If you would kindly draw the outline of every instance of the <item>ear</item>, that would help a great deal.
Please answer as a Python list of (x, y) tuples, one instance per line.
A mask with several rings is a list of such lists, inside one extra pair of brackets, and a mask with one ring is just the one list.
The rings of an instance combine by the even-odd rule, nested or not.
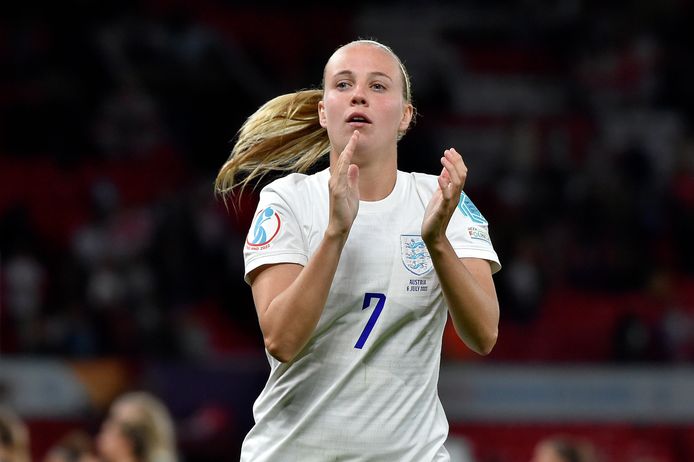
[(400, 123), (399, 130), (400, 133), (403, 134), (407, 131), (412, 120), (413, 115), (414, 111), (413, 105), (408, 103), (405, 106), (403, 115)]
[(318, 110), (319, 122), (321, 126), (321, 127), (326, 128), (327, 122), (326, 123), (325, 108), (324, 103), (322, 100), (318, 102)]

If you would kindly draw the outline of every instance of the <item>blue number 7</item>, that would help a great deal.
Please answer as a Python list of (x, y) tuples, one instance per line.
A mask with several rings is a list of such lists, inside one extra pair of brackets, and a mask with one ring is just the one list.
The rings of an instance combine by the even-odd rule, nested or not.
[(363, 347), (375, 324), (384, 306), (386, 299), (386, 295), (379, 293), (366, 293), (364, 299), (362, 310), (370, 306), (372, 298), (376, 298), (377, 302), (376, 306), (354, 347), (354, 348), (359, 349)]

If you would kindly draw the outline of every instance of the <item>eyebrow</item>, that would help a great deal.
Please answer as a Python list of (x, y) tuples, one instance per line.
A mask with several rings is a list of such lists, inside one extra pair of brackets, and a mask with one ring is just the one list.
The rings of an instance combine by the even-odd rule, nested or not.
[[(367, 74), (370, 77), (378, 76), (380, 77), (384, 77), (391, 81), (393, 81), (392, 77), (391, 77), (387, 74), (383, 72), (378, 71), (374, 71)], [(345, 75), (350, 76), (354, 76), (354, 72), (353, 72), (349, 70), (343, 70), (336, 73), (335, 73), (333, 77), (336, 77)]]

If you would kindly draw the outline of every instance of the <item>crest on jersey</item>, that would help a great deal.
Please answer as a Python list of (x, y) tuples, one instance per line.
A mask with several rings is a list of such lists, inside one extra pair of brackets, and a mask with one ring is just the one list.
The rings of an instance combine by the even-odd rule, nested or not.
[(407, 270), (416, 275), (420, 276), (429, 272), (433, 266), (428, 250), (423, 240), (420, 235), (401, 235), (400, 237), (402, 262)]
[(474, 223), (479, 224), (488, 224), (487, 220), (477, 208), (468, 196), (463, 192), (457, 207), (461, 212), (464, 215), (471, 219)]
[(247, 237), (246, 244), (248, 247), (257, 249), (264, 248), (276, 237), (280, 230), (281, 226), (281, 222), (280, 215), (271, 207), (266, 207), (257, 213), (253, 221), (252, 226)]

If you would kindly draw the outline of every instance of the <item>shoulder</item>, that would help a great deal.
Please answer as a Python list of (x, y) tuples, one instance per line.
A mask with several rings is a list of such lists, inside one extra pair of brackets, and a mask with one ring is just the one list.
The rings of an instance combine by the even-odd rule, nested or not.
[(310, 175), (299, 173), (293, 173), (273, 181), (267, 185), (261, 190), (261, 194), (266, 193), (274, 193), (283, 197), (297, 195), (302, 195), (308, 191), (316, 188), (320, 188), (323, 183), (323, 179), (326, 171), (323, 171)]
[(299, 173), (292, 173), (288, 175), (277, 179), (266, 185), (261, 192), (290, 192), (296, 189), (307, 181), (308, 175)]
[(402, 181), (410, 190), (414, 189), (423, 202), (428, 203), (428, 201), (438, 186), (437, 176), (418, 172), (398, 172), (399, 177), (399, 181)]
[(433, 190), (437, 184), (437, 176), (430, 174), (415, 172), (410, 173), (406, 173), (405, 175), (409, 176), (413, 182), (419, 186), (428, 188)]

